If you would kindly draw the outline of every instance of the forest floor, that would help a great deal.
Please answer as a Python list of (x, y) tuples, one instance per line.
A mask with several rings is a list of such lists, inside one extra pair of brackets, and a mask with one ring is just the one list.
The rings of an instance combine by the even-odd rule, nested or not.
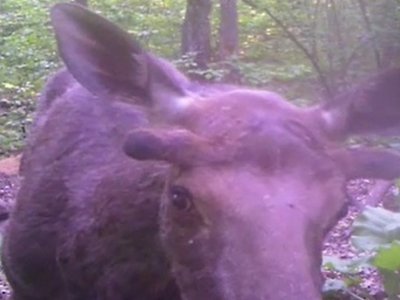
[[(370, 205), (369, 200), (375, 182), (370, 180), (356, 180), (349, 183), (347, 187), (347, 192), (352, 204), (349, 208), (347, 215), (342, 219), (338, 223), (328, 235), (325, 241), (323, 253), (325, 255), (334, 256), (343, 259), (355, 259), (365, 254), (354, 248), (350, 240), (352, 227), (353, 222), (367, 204)], [(331, 299), (360, 300), (364, 299), (373, 300), (382, 300), (386, 299), (381, 280), (379, 275), (375, 270), (369, 269), (364, 269), (354, 276), (360, 278), (360, 283), (349, 289), (346, 294), (339, 298), (334, 297)], [(340, 273), (325, 270), (324, 274), (326, 278), (343, 279)], [(384, 199), (382, 199), (374, 205), (380, 205)], [(389, 197), (384, 194), (382, 198)], [(361, 295), (367, 295), (367, 297), (359, 296)], [(389, 189), (388, 193), (393, 192)]]
[[(350, 242), (351, 228), (351, 224), (362, 208), (368, 196), (374, 182), (366, 180), (359, 180), (348, 185), (348, 193), (351, 198), (353, 203), (358, 203), (357, 207), (355, 206), (350, 206), (349, 211), (346, 217), (342, 219), (330, 233), (326, 239), (324, 247), (324, 254), (337, 256), (344, 259), (357, 257), (357, 252), (352, 246)], [(13, 204), (19, 187), (19, 179), (17, 173), (19, 161), (19, 157), (13, 157), (10, 159), (0, 160), (0, 216), (3, 211), (9, 211)], [(334, 299), (344, 299), (348, 300), (373, 299), (380, 300), (385, 299), (379, 276), (373, 271), (364, 270), (359, 274), (363, 281), (354, 290), (354, 295), (349, 295), (331, 298)], [(0, 272), (0, 300), (4, 300), (8, 298), (9, 290), (7, 283), (4, 279), (4, 275)], [(323, 274), (328, 278), (340, 278), (340, 274), (331, 271), (327, 271)], [(359, 294), (357, 289), (361, 289), (369, 294), (368, 298), (358, 297)], [(0, 234), (6, 224), (6, 221), (0, 224)]]
[[(9, 210), (12, 206), (15, 200), (16, 196), (19, 186), (19, 180), (18, 175), (7, 172), (8, 173), (1, 172), (0, 168), (0, 211)], [(8, 299), (9, 293), (9, 289), (8, 284), (5, 279), (4, 274), (0, 271), (0, 300), (4, 300)], [(0, 225), (0, 235), (4, 228), (6, 222), (2, 222)]]

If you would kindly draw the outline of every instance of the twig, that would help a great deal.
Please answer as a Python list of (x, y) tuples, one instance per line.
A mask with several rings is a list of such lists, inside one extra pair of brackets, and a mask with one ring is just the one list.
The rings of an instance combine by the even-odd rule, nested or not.
[(266, 13), (283, 31), (287, 36), (303, 53), (308, 59), (314, 68), (317, 73), (321, 83), (324, 88), (326, 92), (327, 96), (332, 96), (333, 94), (332, 90), (325, 75), (320, 67), (318, 60), (313, 56), (310, 52), (297, 38), (283, 22), (278, 18), (266, 7), (261, 8), (256, 4), (250, 0), (243, 0), (243, 2), (252, 8), (258, 10), (262, 9)]

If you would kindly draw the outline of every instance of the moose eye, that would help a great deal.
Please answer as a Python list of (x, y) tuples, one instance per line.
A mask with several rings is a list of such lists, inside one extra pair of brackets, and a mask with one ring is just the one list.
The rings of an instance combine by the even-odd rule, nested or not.
[(185, 188), (181, 186), (172, 186), (169, 191), (169, 196), (168, 194), (169, 199), (174, 207), (180, 210), (184, 211), (185, 210), (189, 210), (192, 206), (193, 195)]

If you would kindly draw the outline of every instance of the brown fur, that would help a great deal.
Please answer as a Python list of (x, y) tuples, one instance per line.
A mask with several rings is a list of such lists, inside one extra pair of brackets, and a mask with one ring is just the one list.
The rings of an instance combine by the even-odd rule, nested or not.
[(320, 269), (322, 238), (340, 217), (347, 205), (343, 189), (347, 179), (358, 177), (394, 178), (400, 175), (400, 157), (390, 152), (366, 149), (348, 150), (337, 142), (353, 133), (390, 130), (399, 125), (384, 121), (390, 108), (373, 117), (374, 125), (365, 127), (365, 121), (375, 112), (365, 109), (376, 102), (381, 91), (391, 109), (397, 109), (396, 95), (382, 92), (397, 83), (398, 70), (386, 75), (380, 75), (361, 97), (344, 97), (336, 104), (300, 109), (290, 104), (277, 94), (234, 87), (205, 87), (191, 82), (167, 62), (144, 51), (121, 29), (80, 6), (61, 4), (52, 9), (52, 18), (60, 53), (67, 67), (50, 79), (41, 97), (36, 118), (22, 158), (21, 172), (23, 183), (4, 240), (2, 259), (6, 275), (12, 286), (14, 300), (102, 300), (167, 300), (182, 299), (187, 300), (320, 299), (321, 278)]

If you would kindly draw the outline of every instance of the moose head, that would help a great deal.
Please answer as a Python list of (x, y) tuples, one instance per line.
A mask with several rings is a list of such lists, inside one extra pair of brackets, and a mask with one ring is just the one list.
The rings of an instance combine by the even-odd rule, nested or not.
[[(5, 240), (3, 263), (17, 299), (64, 299), (73, 296), (77, 299), (185, 299), (189, 300), (319, 299), (322, 281), (320, 272), (321, 250), (324, 236), (343, 214), (347, 206), (344, 188), (348, 180), (362, 177), (391, 179), (400, 176), (400, 156), (389, 151), (364, 148), (348, 149), (342, 142), (352, 135), (396, 132), (400, 122), (400, 70), (395, 70), (372, 77), (369, 81), (327, 103), (306, 109), (296, 107), (274, 92), (238, 87), (225, 87), (200, 85), (189, 80), (168, 62), (145, 51), (126, 33), (108, 21), (80, 6), (59, 3), (51, 12), (60, 54), (67, 68), (49, 81), (40, 101), (38, 112), (24, 155), (22, 169), (24, 180)], [(37, 244), (36, 240), (47, 241), (47, 245)], [(42, 274), (33, 280), (31, 274)]]
[(379, 178), (392, 179), (399, 176), (400, 164), (399, 156), (391, 151), (362, 148), (348, 149), (338, 142), (353, 134), (385, 132), (396, 129), (399, 118), (398, 102), (400, 75), (399, 71), (392, 71), (373, 78), (355, 93), (343, 95), (336, 102), (305, 109), (294, 107), (276, 94), (240, 88), (201, 99), (194, 99), (192, 105), (179, 114), (178, 123), (186, 130), (156, 129), (140, 129), (132, 132), (125, 145), (126, 152), (134, 158), (166, 161), (174, 165), (161, 204), (162, 236), (166, 250), (172, 262), (172, 269), (187, 299), (320, 299), (321, 278), (320, 274), (321, 248), (324, 236), (346, 211), (345, 183), (353, 178)]

